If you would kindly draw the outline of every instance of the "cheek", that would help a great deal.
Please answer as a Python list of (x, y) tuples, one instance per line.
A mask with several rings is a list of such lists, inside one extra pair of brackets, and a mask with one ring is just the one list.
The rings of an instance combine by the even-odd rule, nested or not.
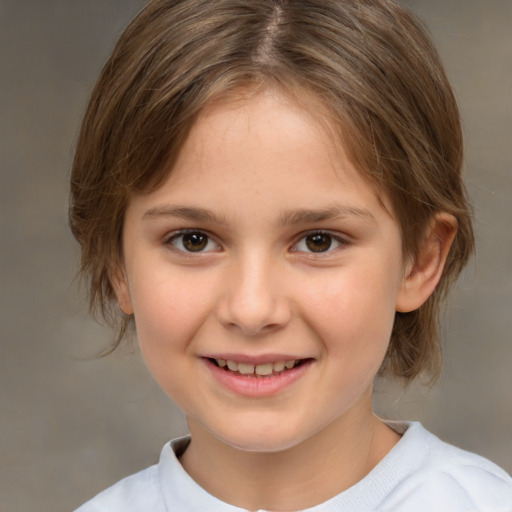
[(135, 279), (131, 291), (138, 339), (143, 352), (148, 350), (169, 351), (180, 349), (187, 345), (195, 333), (200, 327), (209, 313), (212, 300), (207, 281), (199, 275), (191, 275), (186, 273), (176, 272), (164, 274), (157, 272), (155, 274), (147, 273), (139, 279)]
[(187, 356), (193, 348), (193, 340), (208, 314), (205, 297), (198, 297), (197, 283), (192, 279), (182, 280), (178, 274), (161, 279), (152, 279), (152, 276), (146, 274), (144, 280), (134, 283), (132, 292), (137, 336), (142, 356), (148, 369), (165, 393), (181, 406), (187, 404), (183, 400), (185, 390), (191, 387), (186, 384), (193, 373), (190, 366), (192, 359)]
[(341, 355), (353, 357), (366, 357), (366, 352), (370, 350), (374, 353), (384, 355), (390, 338), (395, 314), (396, 284), (386, 273), (368, 272), (368, 266), (359, 272), (338, 272), (324, 278), (309, 289), (303, 304), (304, 316), (314, 331), (318, 332), (331, 355)]

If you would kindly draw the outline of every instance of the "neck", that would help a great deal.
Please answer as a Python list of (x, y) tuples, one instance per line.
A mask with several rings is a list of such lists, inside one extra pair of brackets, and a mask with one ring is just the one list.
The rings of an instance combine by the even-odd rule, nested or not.
[(181, 460), (183, 466), (195, 481), (211, 494), (226, 502), (248, 510), (264, 509), (278, 511), (308, 508), (323, 502), (349, 488), (366, 476), (397, 442), (400, 437), (385, 425), (369, 410), (363, 414), (355, 412), (354, 417), (340, 418), (298, 445), (283, 451), (268, 453), (242, 451), (219, 440), (200, 426), (190, 422), (192, 441)]

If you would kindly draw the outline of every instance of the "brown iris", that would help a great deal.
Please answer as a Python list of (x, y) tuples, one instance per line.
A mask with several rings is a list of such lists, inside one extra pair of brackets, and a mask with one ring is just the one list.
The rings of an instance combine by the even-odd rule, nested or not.
[(308, 248), (310, 251), (318, 253), (328, 251), (332, 244), (332, 239), (331, 235), (324, 233), (316, 233), (306, 237), (305, 241)]
[(194, 232), (190, 233), (186, 233), (182, 235), (182, 241), (183, 245), (187, 251), (194, 252), (198, 252), (203, 250), (207, 246), (208, 242), (208, 237), (206, 234), (199, 232)]

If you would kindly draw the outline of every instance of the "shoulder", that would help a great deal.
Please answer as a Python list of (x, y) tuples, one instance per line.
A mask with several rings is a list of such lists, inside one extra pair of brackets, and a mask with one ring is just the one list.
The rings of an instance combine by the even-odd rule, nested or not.
[(114, 510), (121, 510), (124, 512), (139, 512), (142, 510), (149, 510), (156, 512), (165, 511), (158, 488), (158, 471), (157, 466), (152, 466), (118, 482), (102, 492), (76, 510), (75, 512), (110, 512)]
[[(186, 510), (183, 506), (183, 494), (190, 491), (190, 479), (179, 463), (179, 455), (186, 449), (191, 439), (186, 436), (165, 444), (161, 452), (158, 464), (154, 465), (135, 474), (127, 477), (100, 493), (74, 512), (139, 512), (145, 511), (158, 512), (166, 512), (170, 510)], [(197, 495), (195, 487), (192, 494)]]
[(142, 510), (150, 510), (156, 512), (165, 511), (159, 495), (158, 486), (158, 470), (157, 466), (152, 466), (135, 474), (121, 480), (112, 486), (105, 490), (77, 509), (75, 512), (110, 512), (116, 510), (121, 510), (124, 512), (139, 512)]
[(237, 507), (225, 504), (201, 488), (186, 472), (179, 462), (180, 455), (184, 452), (190, 442), (190, 437), (186, 436), (172, 441), (163, 446), (160, 456), (159, 463), (124, 479), (101, 493), (74, 512), (167, 512), (174, 511), (201, 512), (208, 510), (240, 511)]
[(394, 493), (399, 500), (410, 501), (406, 496), (414, 496), (414, 501), (422, 505), (421, 510), (427, 510), (431, 507), (440, 512), (445, 510), (450, 512), (468, 510), (479, 512), (512, 512), (512, 479), (506, 472), (490, 461), (475, 454), (462, 450), (444, 442), (416, 423), (412, 423), (404, 436), (404, 446), (403, 457), (408, 466), (415, 469), (397, 487)]

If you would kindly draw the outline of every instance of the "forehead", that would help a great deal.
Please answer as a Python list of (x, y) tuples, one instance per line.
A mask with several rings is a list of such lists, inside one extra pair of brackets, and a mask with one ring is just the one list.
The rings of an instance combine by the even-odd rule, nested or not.
[[(351, 211), (378, 210), (382, 205), (374, 187), (351, 163), (335, 127), (310, 108), (306, 109), (289, 97), (275, 90), (267, 90), (256, 94), (242, 95), (211, 104), (196, 121), (165, 183), (150, 195), (154, 204), (153, 209), (158, 208), (158, 204), (173, 203), (183, 205), (184, 201), (196, 207), (223, 209), (227, 215), (237, 215), (243, 210), (250, 210), (261, 215), (303, 208), (324, 210), (342, 207)], [(262, 205), (266, 208), (255, 208)]]

